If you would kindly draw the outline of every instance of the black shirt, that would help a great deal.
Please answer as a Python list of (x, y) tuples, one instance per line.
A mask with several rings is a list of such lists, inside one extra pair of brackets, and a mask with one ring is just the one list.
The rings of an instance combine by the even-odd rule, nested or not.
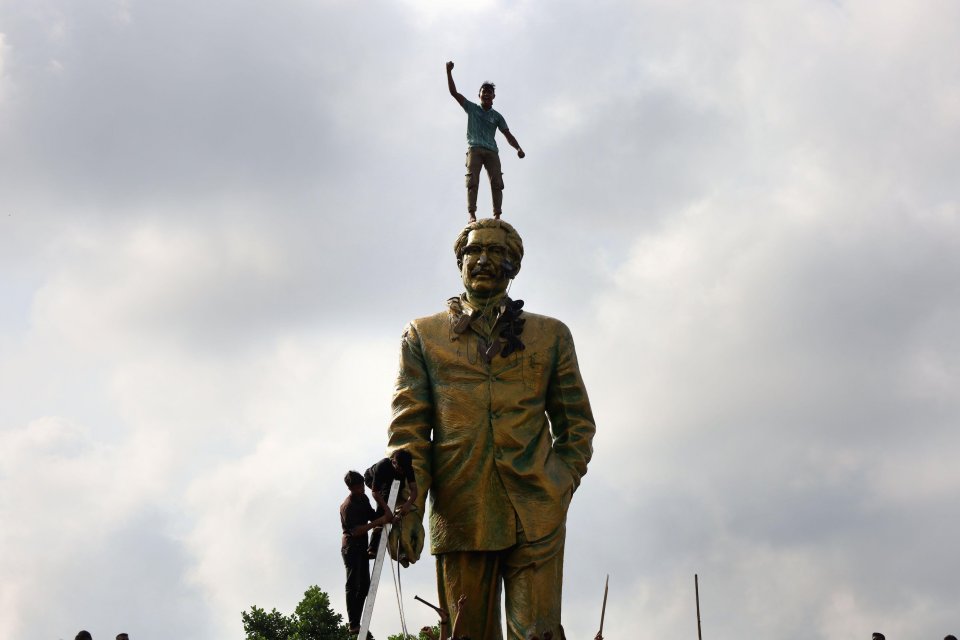
[(375, 512), (370, 503), (369, 499), (365, 493), (357, 495), (351, 493), (340, 506), (340, 516), (343, 535), (342, 544), (343, 548), (350, 544), (363, 545), (365, 548), (368, 543), (368, 538), (366, 534), (362, 536), (350, 536), (350, 532), (353, 528), (367, 523), (375, 518)]
[(366, 486), (380, 493), (385, 503), (388, 499), (393, 480), (400, 479), (400, 489), (404, 487), (407, 481), (414, 481), (412, 470), (411, 468), (409, 476), (405, 475), (402, 469), (399, 471), (395, 469), (390, 458), (384, 458), (366, 470), (364, 476)]

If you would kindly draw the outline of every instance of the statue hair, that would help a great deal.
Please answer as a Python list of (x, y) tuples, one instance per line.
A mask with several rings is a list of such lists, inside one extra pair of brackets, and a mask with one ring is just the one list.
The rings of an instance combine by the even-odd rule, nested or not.
[(469, 223), (461, 232), (455, 241), (454, 247), (458, 268), (462, 268), (462, 254), (470, 232), (478, 229), (489, 228), (500, 228), (506, 232), (506, 244), (510, 259), (515, 267), (515, 272), (519, 271), (524, 252), (522, 238), (512, 225), (500, 219), (485, 218)]

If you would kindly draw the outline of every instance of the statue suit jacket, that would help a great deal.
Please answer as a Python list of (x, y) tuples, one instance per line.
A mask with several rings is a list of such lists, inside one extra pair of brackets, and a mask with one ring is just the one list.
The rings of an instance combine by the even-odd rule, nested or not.
[(477, 349), (483, 338), (472, 326), (460, 335), (453, 331), (461, 312), (456, 304), (450, 310), (411, 322), (403, 333), (399, 368), (393, 397), (389, 449), (406, 448), (412, 453), (418, 488), (421, 515), (428, 492), (431, 500), (431, 552), (437, 554), (455, 551), (500, 550), (517, 544), (519, 525), (527, 542), (539, 540), (564, 524), (571, 495), (588, 469), (595, 427), (586, 390), (580, 375), (571, 332), (560, 320), (523, 312), (525, 323), (521, 338), (526, 348), (504, 358), (497, 354), (489, 364)]

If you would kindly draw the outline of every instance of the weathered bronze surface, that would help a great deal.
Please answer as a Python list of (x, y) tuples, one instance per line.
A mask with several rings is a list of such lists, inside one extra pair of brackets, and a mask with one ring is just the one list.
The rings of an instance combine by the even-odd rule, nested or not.
[(442, 607), (450, 607), (463, 592), (468, 596), (462, 632), (476, 639), (500, 639), (499, 590), (505, 587), (509, 639), (520, 640), (530, 633), (559, 635), (563, 545), (566, 514), (570, 499), (588, 467), (595, 428), (587, 394), (580, 374), (570, 330), (559, 320), (522, 311), (522, 303), (504, 295), (510, 280), (518, 272), (523, 254), (522, 241), (510, 225), (490, 218), (468, 225), (455, 247), (466, 293), (449, 300), (447, 310), (412, 322), (404, 330), (389, 433), (389, 449), (406, 448), (413, 454), (420, 494), (418, 511), (405, 517), (403, 552), (416, 561), (425, 496), (430, 495), (431, 553), (438, 555), (438, 588)]

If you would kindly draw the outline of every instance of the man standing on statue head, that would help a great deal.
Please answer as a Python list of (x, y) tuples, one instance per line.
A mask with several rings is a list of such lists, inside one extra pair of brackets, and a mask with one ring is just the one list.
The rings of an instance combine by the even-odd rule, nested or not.
[(449, 60), (446, 64), (448, 88), (451, 95), (468, 115), (467, 133), (466, 182), (469, 220), (476, 220), (477, 199), (480, 173), (481, 168), (485, 168), (490, 182), (494, 218), (500, 218), (502, 211), (502, 192), (504, 187), (500, 160), (495, 135), (498, 129), (502, 132), (509, 144), (517, 150), (519, 158), (524, 158), (525, 154), (516, 139), (510, 131), (503, 116), (491, 107), (495, 96), (495, 84), (486, 81), (481, 85), (478, 96), (481, 104), (472, 103), (457, 91), (452, 75), (453, 62)]

